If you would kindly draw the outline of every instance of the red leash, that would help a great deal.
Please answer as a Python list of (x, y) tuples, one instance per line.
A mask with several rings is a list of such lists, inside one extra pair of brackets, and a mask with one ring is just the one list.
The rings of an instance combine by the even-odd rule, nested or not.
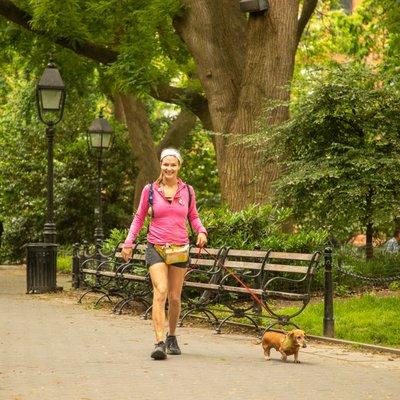
[[(269, 310), (262, 300), (253, 292), (252, 291), (233, 271), (231, 271), (222, 263), (214, 256), (210, 253), (208, 252), (206, 248), (199, 248), (198, 256), (199, 255), (200, 255), (202, 249), (204, 249), (207, 254), (216, 261), (217, 261), (218, 265), (222, 266), (229, 274), (230, 275), (234, 277), (240, 285), (246, 289), (255, 301), (269, 313)], [(197, 262), (193, 265), (196, 265), (198, 261), (197, 259)]]

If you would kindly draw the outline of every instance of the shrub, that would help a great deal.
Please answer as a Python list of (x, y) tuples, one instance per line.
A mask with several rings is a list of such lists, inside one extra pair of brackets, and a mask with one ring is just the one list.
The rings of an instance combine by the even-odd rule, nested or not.
[[(376, 249), (374, 259), (366, 261), (362, 252), (353, 247), (348, 246), (344, 246), (334, 253), (334, 267), (337, 265), (351, 274), (346, 274), (335, 268), (334, 271), (334, 280), (340, 285), (346, 285), (352, 288), (359, 288), (367, 286), (371, 286), (389, 287), (390, 281), (384, 278), (400, 276), (400, 254), (396, 253), (388, 253), (380, 249)], [(359, 277), (351, 276), (352, 273), (366, 278), (364, 280)], [(397, 283), (394, 280), (393, 284)]]
[(209, 247), (219, 247), (223, 245), (227, 245), (233, 248), (248, 249), (260, 248), (261, 249), (273, 249), (277, 251), (284, 251), (305, 252), (314, 251), (322, 248), (327, 239), (327, 233), (323, 230), (307, 231), (301, 230), (294, 233), (288, 233), (288, 228), (292, 214), (290, 209), (286, 208), (275, 207), (271, 205), (265, 205), (259, 206), (253, 205), (242, 211), (237, 212), (233, 212), (225, 208), (213, 209), (207, 210), (202, 213), (202, 220), (208, 231), (209, 235)]
[[(279, 251), (310, 252), (322, 248), (327, 239), (327, 234), (324, 230), (302, 231), (290, 234), (285, 231), (291, 216), (291, 209), (279, 208), (268, 205), (261, 206), (251, 206), (245, 210), (237, 212), (230, 211), (226, 208), (218, 208), (201, 211), (201, 219), (208, 232), (208, 246), (217, 248), (226, 245), (233, 248), (246, 249), (273, 249)], [(110, 252), (121, 242), (126, 238), (127, 230), (113, 229), (104, 244), (103, 251)], [(139, 235), (138, 241), (145, 241), (147, 230), (148, 219)]]

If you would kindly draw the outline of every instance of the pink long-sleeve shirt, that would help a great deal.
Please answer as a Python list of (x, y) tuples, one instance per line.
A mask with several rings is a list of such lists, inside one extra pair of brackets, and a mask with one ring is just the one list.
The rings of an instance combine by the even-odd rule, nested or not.
[[(178, 188), (174, 197), (171, 203), (166, 199), (160, 186), (156, 183), (153, 184), (153, 216), (151, 220), (147, 237), (148, 242), (154, 244), (163, 245), (167, 243), (172, 244), (185, 244), (189, 243), (188, 233), (186, 223), (188, 218), (193, 229), (198, 233), (202, 232), (208, 234), (200, 220), (197, 209), (195, 195), (193, 188), (180, 180), (178, 182)], [(146, 185), (142, 191), (140, 203), (131, 225), (123, 247), (131, 247), (143, 225), (149, 209), (149, 197), (150, 185)], [(191, 203), (189, 209), (189, 195), (187, 185), (191, 193)]]

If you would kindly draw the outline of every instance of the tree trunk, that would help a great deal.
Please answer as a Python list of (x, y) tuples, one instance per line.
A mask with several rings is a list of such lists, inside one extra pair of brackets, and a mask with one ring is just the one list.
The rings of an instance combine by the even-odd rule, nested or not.
[(183, 145), (187, 137), (189, 132), (194, 128), (196, 121), (195, 115), (188, 111), (183, 108), (180, 113), (172, 123), (163, 139), (160, 142), (157, 147), (157, 151), (158, 157), (164, 148), (173, 147), (177, 149)]
[(136, 163), (139, 171), (135, 184), (134, 203), (135, 208), (138, 206), (142, 189), (145, 184), (156, 179), (159, 174), (159, 163), (155, 145), (151, 134), (151, 130), (144, 104), (137, 99), (133, 94), (123, 94), (119, 93), (116, 97), (121, 102), (123, 109), (133, 153), (136, 159)]
[[(271, 184), (279, 172), (276, 164), (263, 165), (261, 155), (240, 143), (242, 137), (255, 131), (257, 122), (264, 108), (270, 100), (288, 100), (290, 94), (289, 87), (293, 72), (298, 33), (297, 21), (299, 8), (298, 1), (288, 0), (271, 0), (269, 13), (250, 15), (248, 19), (241, 13), (237, 2), (228, 0), (185, 0), (185, 14), (175, 21), (175, 28), (187, 45), (196, 62), (200, 79), (208, 100), (210, 114), (215, 132), (230, 135), (217, 135), (216, 140), (217, 162), (221, 184), (222, 200), (234, 210), (243, 208), (250, 204), (267, 202), (271, 195)], [(280, 123), (288, 117), (288, 110), (282, 106), (274, 114), (269, 116), (269, 123)]]
[(134, 201), (134, 209), (138, 206), (142, 189), (146, 184), (155, 180), (159, 175), (160, 171), (159, 156), (162, 149), (168, 146), (179, 148), (184, 142), (187, 136), (193, 128), (196, 122), (196, 117), (184, 109), (172, 123), (166, 135), (157, 146), (153, 140), (147, 113), (144, 104), (132, 94), (123, 94), (119, 93), (113, 96), (115, 117), (121, 122), (127, 125), (132, 151), (135, 157), (139, 172), (135, 182)]

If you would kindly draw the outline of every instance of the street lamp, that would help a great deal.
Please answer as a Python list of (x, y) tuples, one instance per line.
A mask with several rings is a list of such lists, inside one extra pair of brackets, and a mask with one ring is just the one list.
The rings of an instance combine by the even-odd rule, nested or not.
[(113, 136), (113, 130), (106, 119), (104, 119), (102, 111), (99, 112), (99, 117), (94, 120), (88, 130), (88, 137), (89, 147), (97, 153), (97, 206), (95, 210), (96, 220), (96, 226), (94, 235), (96, 244), (98, 246), (104, 238), (102, 222), (102, 209), (101, 192), (102, 182), (101, 178), (102, 160), (102, 156), (103, 150), (107, 150), (111, 147)]
[(46, 131), (47, 141), (47, 157), (48, 161), (47, 178), (47, 221), (44, 226), (44, 243), (56, 243), (56, 228), (54, 223), (53, 188), (54, 171), (53, 158), (54, 135), (55, 131), (54, 127), (62, 118), (64, 109), (66, 93), (65, 86), (60, 74), (53, 61), (50, 60), (36, 88), (36, 98), (39, 117), (42, 122), (47, 125)]
[(36, 87), (36, 100), (39, 118), (47, 126), (46, 130), (47, 142), (47, 220), (44, 226), (43, 237), (44, 243), (29, 243), (26, 245), (27, 251), (27, 293), (41, 293), (63, 289), (57, 286), (56, 281), (57, 252), (56, 235), (56, 228), (54, 222), (53, 187), (54, 170), (53, 157), (54, 136), (55, 132), (54, 126), (61, 121), (64, 109), (66, 93), (65, 86), (58, 70), (51, 59)]

